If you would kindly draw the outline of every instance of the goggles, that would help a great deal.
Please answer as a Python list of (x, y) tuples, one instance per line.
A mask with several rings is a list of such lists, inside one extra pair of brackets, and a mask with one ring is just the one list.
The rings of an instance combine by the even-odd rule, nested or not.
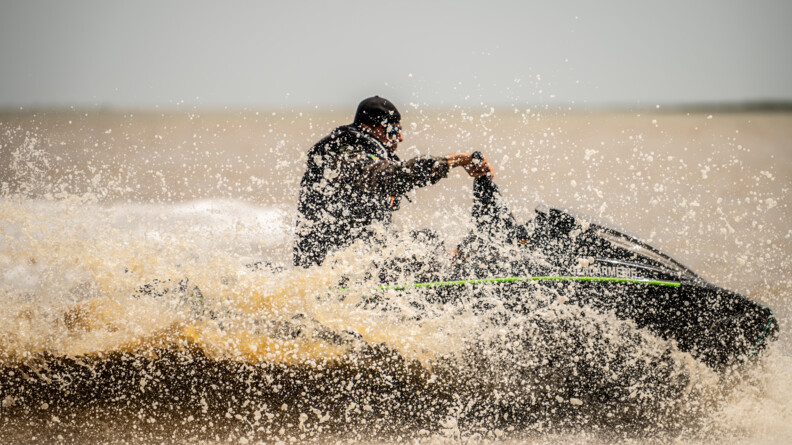
[(386, 132), (387, 137), (392, 138), (396, 137), (401, 133), (402, 129), (400, 125), (398, 124), (393, 124), (387, 123), (389, 124), (384, 125)]

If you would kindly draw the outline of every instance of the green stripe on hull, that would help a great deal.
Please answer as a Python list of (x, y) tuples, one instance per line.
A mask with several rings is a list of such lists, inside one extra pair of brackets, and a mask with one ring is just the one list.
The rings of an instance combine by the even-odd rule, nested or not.
[(638, 284), (669, 287), (679, 287), (682, 285), (678, 282), (619, 278), (603, 277), (555, 276), (540, 276), (538, 277), (520, 277), (498, 278), (475, 279), (452, 281), (417, 283), (402, 285), (395, 285), (391, 286), (385, 285), (377, 287), (381, 290), (402, 290), (410, 288), (425, 288), (455, 286), (470, 284), (511, 283), (516, 282), (543, 281), (561, 281), (584, 282), (608, 282)]

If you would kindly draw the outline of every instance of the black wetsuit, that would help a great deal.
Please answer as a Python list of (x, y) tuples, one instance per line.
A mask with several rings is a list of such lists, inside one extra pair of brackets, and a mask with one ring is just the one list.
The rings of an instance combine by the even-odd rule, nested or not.
[(375, 222), (390, 223), (393, 211), (398, 209), (402, 196), (411, 189), (432, 184), (447, 176), (449, 168), (446, 158), (423, 156), (403, 162), (376, 139), (354, 124), (337, 127), (332, 133), (315, 144), (308, 153), (307, 168), (301, 182), (296, 231), (297, 242), (294, 251), (294, 265), (306, 267), (322, 263), (329, 251), (345, 247), (358, 239), (370, 236), (370, 225)]

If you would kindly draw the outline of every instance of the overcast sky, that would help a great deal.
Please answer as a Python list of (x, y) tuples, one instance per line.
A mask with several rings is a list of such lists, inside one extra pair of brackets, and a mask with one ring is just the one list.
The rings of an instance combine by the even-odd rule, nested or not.
[(641, 1), (355, 1), (266, 2), (262, 1), (170, 1), (164, 0), (86, 1), (0, 0), (0, 108), (56, 106), (107, 106), (119, 108), (175, 107), (234, 108), (347, 108), (364, 97), (378, 93), (402, 104), (411, 102), (427, 106), (561, 103), (579, 106), (668, 104), (757, 100), (792, 100), (792, 1), (663, 0)]

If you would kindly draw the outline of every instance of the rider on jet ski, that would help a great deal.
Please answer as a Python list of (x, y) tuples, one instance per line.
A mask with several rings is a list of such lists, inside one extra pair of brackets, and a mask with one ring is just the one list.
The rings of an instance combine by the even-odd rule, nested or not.
[(294, 251), (294, 264), (304, 267), (321, 264), (329, 251), (345, 247), (358, 239), (365, 239), (371, 236), (371, 224), (377, 222), (387, 225), (391, 220), (393, 211), (398, 210), (402, 196), (412, 189), (436, 183), (447, 176), (450, 168), (463, 167), (469, 175), (475, 178), (494, 174), (486, 159), (476, 160), (470, 153), (458, 153), (442, 157), (421, 156), (402, 162), (395, 153), (399, 143), (403, 141), (400, 113), (391, 102), (377, 95), (363, 100), (358, 106), (353, 123), (336, 128), (327, 136), (315, 144), (308, 153), (307, 167), (301, 182), (296, 231), (297, 241)]

